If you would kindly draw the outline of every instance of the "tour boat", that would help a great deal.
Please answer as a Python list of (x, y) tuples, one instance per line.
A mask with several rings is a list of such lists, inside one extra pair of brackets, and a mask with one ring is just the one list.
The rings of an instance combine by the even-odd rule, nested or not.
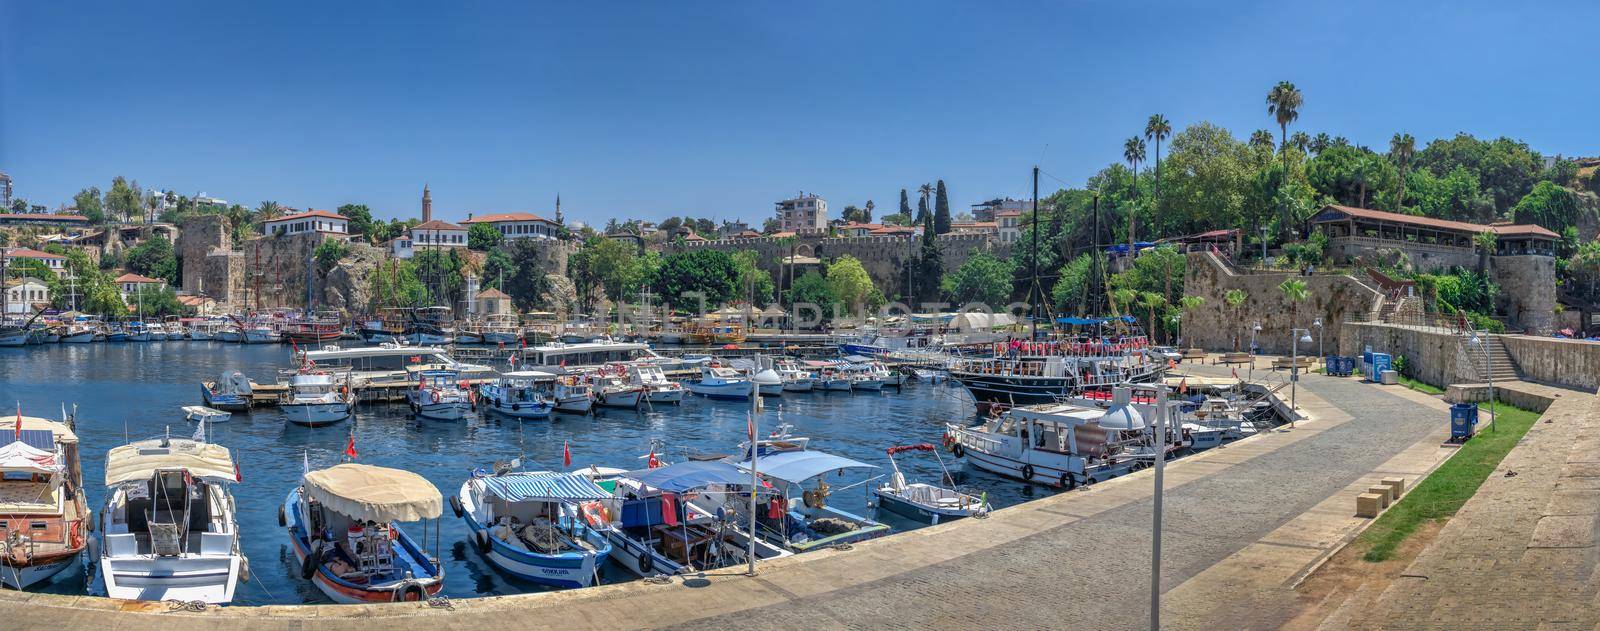
[(441, 591), (444, 571), (436, 555), (429, 555), (422, 545), (427, 539), (426, 525), (420, 542), (412, 539), (397, 522), (436, 520), (442, 513), (442, 498), (437, 488), (419, 475), (406, 471), (346, 462), (330, 468), (304, 473), (302, 484), (290, 491), (279, 511), (279, 525), (287, 527), (300, 575), (338, 604), (424, 601)]
[(67, 344), (85, 344), (95, 342), (98, 334), (97, 329), (89, 325), (83, 324), (73, 324), (61, 335), (60, 342)]
[(290, 423), (310, 427), (317, 427), (345, 420), (350, 417), (354, 401), (348, 390), (348, 379), (338, 380), (334, 375), (319, 371), (294, 373), (288, 377), (288, 391), (278, 405)]
[(1021, 405), (1050, 403), (1084, 388), (1108, 388), (1119, 384), (1148, 382), (1161, 378), (1165, 365), (1152, 360), (1144, 351), (1150, 344), (1143, 336), (1122, 336), (1113, 338), (1100, 337), (1089, 341), (1055, 341), (1024, 344), (1016, 354), (1006, 357), (1011, 352), (1002, 344), (997, 344), (997, 357), (960, 360), (951, 365), (948, 375), (963, 385), (980, 405)]
[(668, 379), (660, 366), (648, 363), (635, 362), (627, 365), (630, 383), (646, 388), (648, 401), (652, 403), (669, 403), (678, 404), (682, 402), (687, 391), (685, 387)]
[(922, 443), (918, 444), (889, 447), (886, 451), (890, 458), (893, 471), (890, 481), (875, 487), (873, 492), (877, 499), (878, 508), (918, 522), (933, 525), (943, 522), (988, 512), (991, 508), (984, 498), (961, 492), (957, 490), (926, 483), (908, 483), (895, 460), (895, 454), (910, 451), (924, 451), (933, 453), (937, 458), (945, 481), (953, 480), (934, 444)]
[(216, 382), (202, 382), (202, 393), (205, 406), (227, 411), (248, 411), (253, 397), (253, 387), (251, 381), (239, 371), (231, 371), (222, 374)]
[(732, 368), (706, 365), (701, 367), (701, 379), (688, 381), (684, 384), (693, 394), (715, 399), (743, 400), (753, 396), (755, 389), (754, 383), (742, 373)]
[(228, 448), (198, 440), (157, 437), (114, 448), (107, 455), (105, 481), (108, 491), (105, 505), (99, 514), (99, 538), (88, 557), (94, 569), (93, 593), (129, 600), (229, 603), (234, 597), (236, 586), (247, 574), (247, 562), (239, 547), (235, 501), (227, 486), (238, 481), (238, 472)]
[(598, 373), (590, 376), (590, 380), (594, 390), (595, 404), (604, 407), (632, 409), (638, 409), (646, 398), (647, 390), (644, 386), (634, 385), (624, 376), (612, 373)]
[(25, 416), (19, 414), (12, 430), (13, 440), (0, 448), (0, 547), (0, 584), (13, 589), (24, 589), (48, 580), (75, 562), (86, 545), (90, 514), (82, 487), (82, 476), (78, 453), (78, 439), (69, 423)]
[(852, 390), (854, 381), (849, 375), (835, 367), (830, 367), (823, 370), (816, 379), (816, 386), (820, 389), (826, 391), (837, 391), (848, 392)]
[[(742, 450), (744, 454), (723, 459), (747, 473), (752, 469), (773, 486), (771, 491), (777, 494), (757, 516), (758, 531), (771, 542), (797, 553), (874, 538), (888, 533), (889, 526), (827, 505), (830, 487), (820, 476), (849, 469), (872, 469), (876, 466), (843, 457), (809, 449), (805, 441), (780, 439), (758, 441), (754, 463), (750, 457), (751, 449), (747, 441)], [(814, 478), (818, 479), (815, 489), (804, 489), (804, 483)]]
[(782, 381), (782, 389), (786, 392), (812, 392), (816, 386), (814, 373), (801, 368), (798, 363), (793, 360), (779, 360), (773, 364)]
[(606, 527), (605, 519), (593, 515), (594, 505), (584, 508), (579, 503), (595, 503), (612, 496), (586, 476), (551, 472), (478, 472), (463, 484), (458, 494), (451, 498), (452, 510), (468, 524), (472, 545), (496, 567), (523, 580), (564, 588), (586, 587), (596, 582), (598, 569), (612, 552), (612, 546), (598, 528)]
[(408, 391), (408, 399), (412, 409), (418, 416), (438, 420), (462, 420), (474, 405), (474, 397), (469, 389), (465, 388), (459, 378), (459, 373), (446, 370), (418, 370), (418, 388)]
[[(603, 532), (614, 548), (610, 559), (640, 577), (683, 574), (747, 565), (752, 541), (748, 534), (748, 490), (752, 481), (749, 473), (723, 461), (690, 461), (623, 473), (615, 479), (614, 496), (604, 504), (611, 522)], [(757, 561), (790, 556), (794, 553), (756, 537), (753, 542)]]
[(380, 343), (372, 346), (342, 348), (336, 345), (327, 345), (317, 349), (303, 349), (296, 361), (302, 365), (309, 363), (320, 369), (348, 372), (351, 378), (351, 387), (358, 390), (370, 386), (395, 386), (416, 384), (414, 372), (421, 369), (452, 370), (464, 379), (491, 379), (499, 373), (488, 365), (462, 363), (452, 358), (446, 349), (438, 347), (418, 347), (395, 343)]
[(553, 400), (546, 395), (547, 390), (540, 383), (554, 380), (554, 375), (537, 371), (505, 372), (497, 382), (482, 383), (479, 387), (479, 401), (486, 409), (519, 419), (542, 419), (549, 418), (555, 405)]

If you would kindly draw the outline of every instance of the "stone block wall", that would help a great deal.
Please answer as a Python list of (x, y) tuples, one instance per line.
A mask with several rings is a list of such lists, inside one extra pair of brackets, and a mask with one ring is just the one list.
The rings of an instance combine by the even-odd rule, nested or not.
[(1415, 327), (1370, 322), (1362, 323), (1349, 322), (1342, 324), (1338, 355), (1358, 357), (1370, 346), (1371, 351), (1406, 357), (1416, 379), (1440, 387), (1458, 383), (1470, 383), (1479, 381), (1458, 336), (1440, 331), (1431, 331)]
[(1496, 256), (1491, 258), (1491, 276), (1501, 291), (1496, 297), (1496, 309), (1505, 315), (1513, 328), (1525, 329), (1529, 333), (1535, 335), (1546, 335), (1555, 330), (1556, 282), (1555, 259), (1549, 256), (1527, 255), (1512, 256)]
[[(825, 263), (832, 259), (848, 255), (860, 260), (876, 286), (888, 297), (905, 294), (907, 261), (917, 256), (921, 246), (921, 237), (891, 236), (844, 237), (802, 237), (796, 246), (798, 254), (822, 259)], [(687, 243), (681, 244), (683, 249), (708, 248), (731, 252), (746, 250), (756, 251), (758, 264), (778, 279), (782, 260), (791, 254), (779, 238), (762, 237)], [(969, 259), (973, 252), (986, 252), (998, 257), (1009, 257), (1009, 251), (987, 235), (950, 233), (938, 237), (942, 265), (946, 273), (957, 269)]]
[[(1253, 322), (1260, 321), (1262, 329), (1256, 337), (1264, 352), (1288, 354), (1292, 351), (1290, 328), (1311, 329), (1312, 343), (1299, 345), (1300, 354), (1317, 355), (1319, 331), (1311, 325), (1319, 316), (1323, 322), (1321, 346), (1325, 353), (1332, 354), (1340, 345), (1344, 323), (1370, 320), (1381, 296), (1378, 291), (1347, 275), (1324, 275), (1302, 276), (1292, 273), (1236, 274), (1209, 252), (1189, 253), (1184, 289), (1186, 294), (1201, 297), (1206, 301), (1202, 307), (1184, 314), (1183, 331), (1186, 345), (1217, 351), (1233, 349), (1236, 335), (1241, 350), (1248, 350)], [(1276, 287), (1291, 277), (1307, 282), (1308, 300), (1297, 305), (1292, 320), (1289, 304)], [(1223, 296), (1231, 289), (1243, 290), (1248, 297), (1236, 312), (1227, 306)]]
[(1500, 336), (1504, 346), (1518, 366), (1523, 376), (1527, 379), (1589, 391), (1593, 391), (1600, 386), (1600, 343), (1577, 340), (1515, 335)]
[(180, 285), (189, 292), (203, 292), (220, 301), (219, 294), (226, 295), (226, 282), (216, 285), (206, 280), (207, 257), (217, 252), (226, 252), (232, 249), (231, 233), (226, 218), (220, 215), (203, 215), (190, 218), (183, 223), (181, 232), (174, 248), (181, 261)]

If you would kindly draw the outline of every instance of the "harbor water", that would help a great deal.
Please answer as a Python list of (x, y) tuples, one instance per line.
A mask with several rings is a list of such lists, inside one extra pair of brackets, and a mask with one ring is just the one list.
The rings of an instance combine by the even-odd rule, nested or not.
[[(473, 468), (521, 457), (529, 470), (569, 470), (591, 465), (642, 469), (654, 439), (664, 446), (660, 458), (674, 463), (695, 455), (730, 453), (745, 436), (748, 403), (691, 398), (679, 406), (660, 406), (646, 411), (603, 410), (594, 416), (555, 415), (548, 421), (520, 421), (478, 413), (459, 423), (414, 418), (403, 403), (362, 404), (355, 419), (315, 430), (287, 424), (277, 408), (263, 407), (211, 427), (210, 439), (231, 449), (243, 479), (234, 486), (243, 551), (250, 561), (251, 579), (239, 588), (236, 605), (328, 602), (310, 583), (299, 579), (299, 566), (275, 515), (286, 494), (297, 484), (306, 460), (314, 470), (338, 463), (353, 429), (358, 462), (415, 471), (433, 482), (446, 497), (456, 492)], [(196, 428), (184, 420), (180, 406), (201, 404), (200, 382), (234, 369), (267, 383), (292, 361), (289, 346), (170, 341), (149, 343), (50, 345), (0, 349), (0, 403), (10, 408), (20, 402), (24, 415), (54, 418), (75, 407), (89, 505), (98, 512), (104, 499), (103, 475), (106, 451), (125, 442), (164, 434), (188, 438)], [(900, 530), (916, 525), (872, 511), (868, 490), (892, 473), (884, 449), (901, 443), (938, 442), (945, 422), (973, 420), (974, 405), (959, 385), (907, 384), (903, 391), (806, 393), (767, 399), (758, 430), (765, 436), (781, 423), (792, 423), (794, 435), (811, 437), (811, 447), (878, 465), (880, 469), (827, 475), (830, 505), (876, 518)], [(510, 594), (543, 589), (501, 574), (467, 543), (467, 527), (445, 507), (437, 537), (446, 573), (443, 595), (455, 598)], [(941, 454), (960, 485), (983, 493), (998, 508), (1052, 492), (965, 468), (947, 452)], [(899, 464), (910, 481), (939, 482), (939, 462), (929, 453), (900, 455)], [(84, 594), (83, 571), (73, 567), (40, 590), (68, 594)], [(626, 571), (611, 565), (601, 571), (602, 582), (632, 580)], [(423, 523), (404, 524), (411, 536), (422, 539)], [(437, 533), (428, 524), (426, 545), (432, 550)], [(571, 450), (572, 466), (563, 466), (563, 446)]]

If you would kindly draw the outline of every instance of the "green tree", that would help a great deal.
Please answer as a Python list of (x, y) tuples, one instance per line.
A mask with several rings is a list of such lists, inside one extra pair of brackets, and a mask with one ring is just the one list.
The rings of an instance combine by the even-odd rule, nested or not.
[(79, 309), (84, 312), (109, 317), (114, 316), (119, 317), (128, 314), (127, 308), (111, 277), (106, 273), (96, 270), (91, 274), (86, 276), (80, 281), (83, 294)]
[(1247, 144), (1252, 148), (1265, 155), (1271, 155), (1274, 151), (1276, 143), (1268, 130), (1264, 129), (1256, 129), (1249, 137)]
[(370, 210), (367, 205), (350, 203), (341, 205), (336, 209), (336, 213), (349, 219), (350, 233), (362, 235), (364, 239), (370, 242), (374, 236), (379, 222), (375, 221)]
[(106, 218), (103, 208), (100, 189), (91, 186), (80, 191), (73, 198), (77, 214), (84, 216), (92, 223), (97, 224), (105, 222)]
[(942, 279), (942, 291), (949, 301), (959, 305), (970, 303), (981, 303), (997, 309), (1005, 303), (1010, 293), (1010, 282), (1013, 272), (1009, 261), (996, 258), (986, 253), (975, 253), (952, 273)]
[(130, 271), (149, 277), (164, 279), (171, 285), (177, 285), (179, 281), (179, 267), (175, 251), (171, 243), (164, 238), (152, 237), (127, 252), (125, 264)]
[(881, 224), (893, 226), (910, 226), (912, 219), (911, 215), (902, 213), (886, 215), (881, 218)]
[(1311, 153), (1315, 154), (1319, 154), (1323, 151), (1332, 146), (1332, 141), (1329, 135), (1324, 132), (1320, 132), (1311, 139), (1309, 146)]
[[(1153, 216), (1165, 223), (1157, 228), (1168, 234), (1185, 234), (1204, 231), (1220, 226), (1249, 226), (1245, 213), (1253, 168), (1248, 147), (1238, 141), (1225, 129), (1208, 122), (1201, 122), (1188, 127), (1173, 137), (1170, 154), (1167, 159), (1165, 191)], [(1264, 214), (1249, 218), (1250, 221), (1264, 222), (1264, 217), (1270, 217), (1271, 210), (1264, 201), (1256, 207)], [(1109, 188), (1102, 187), (1102, 207), (1117, 202), (1106, 194)]]
[(1051, 288), (1051, 297), (1056, 311), (1084, 315), (1086, 299), (1090, 286), (1093, 263), (1091, 254), (1082, 254), (1070, 260), (1060, 268), (1055, 285)]
[(921, 248), (918, 257), (916, 278), (914, 282), (916, 299), (923, 302), (937, 301), (943, 271), (942, 252), (938, 247), (934, 216), (930, 213), (924, 216)]
[(1269, 92), (1266, 98), (1268, 114), (1273, 116), (1276, 122), (1280, 125), (1281, 139), (1281, 144), (1285, 149), (1288, 145), (1287, 125), (1298, 120), (1299, 110), (1303, 104), (1303, 96), (1293, 83), (1286, 81), (1280, 81)]
[(1288, 304), (1290, 313), (1290, 328), (1297, 326), (1297, 321), (1296, 317), (1299, 304), (1308, 299), (1309, 293), (1305, 282), (1291, 277), (1276, 286)]
[(13, 213), (24, 213), (28, 211), (30, 205), (28, 201), (20, 197), (12, 199), (11, 207), (8, 209)]
[(738, 276), (736, 280), (739, 294), (751, 304), (762, 305), (769, 303), (774, 293), (774, 283), (771, 274), (757, 265), (759, 253), (753, 250), (740, 250), (732, 254), (736, 266)]
[(282, 215), (284, 211), (283, 207), (274, 201), (263, 201), (257, 207), (252, 218), (252, 222), (260, 233), (265, 234), (263, 226), (264, 222)]
[[(1130, 171), (1133, 175), (1131, 181), (1130, 198), (1137, 199), (1137, 182), (1138, 164), (1146, 158), (1144, 140), (1136, 136), (1126, 140), (1124, 145), (1123, 158), (1129, 163)], [(1129, 256), (1134, 256), (1135, 250), (1136, 233), (1135, 212), (1128, 212), (1127, 217), (1127, 232), (1128, 252)]]
[(178, 300), (174, 289), (169, 286), (158, 287), (143, 285), (132, 295), (127, 298), (127, 304), (133, 306), (147, 317), (156, 316), (175, 316), (184, 315), (187, 310)]
[(349, 249), (343, 240), (335, 239), (328, 239), (319, 244), (315, 249), (313, 256), (316, 261), (319, 274), (325, 275), (343, 258), (348, 254)]
[(1302, 130), (1291, 135), (1289, 141), (1290, 146), (1294, 147), (1303, 154), (1308, 153), (1310, 149), (1312, 141), (1310, 136)]
[(1184, 322), (1188, 321), (1194, 312), (1204, 305), (1205, 299), (1199, 296), (1190, 296), (1186, 295), (1179, 299), (1179, 306), (1184, 315), (1182, 320), (1180, 320), (1179, 337), (1180, 341), (1189, 343), (1190, 348), (1194, 346), (1193, 342), (1183, 335), (1184, 329), (1183, 330)]
[(911, 215), (911, 209), (908, 196), (906, 189), (902, 188), (900, 195), (899, 214), (903, 215), (909, 218)]
[(825, 316), (835, 311), (840, 302), (837, 296), (833, 294), (831, 285), (826, 277), (815, 271), (808, 271), (793, 282), (792, 286), (789, 292), (789, 300), (791, 305), (816, 305)]
[(919, 202), (917, 212), (915, 219), (920, 224), (926, 223), (931, 216), (931, 212), (929, 204), (930, 197), (934, 191), (932, 185), (925, 183), (919, 187)]
[(880, 306), (882, 297), (875, 287), (869, 275), (858, 259), (846, 254), (829, 264), (826, 275), (831, 293), (848, 308), (855, 312)]
[(1399, 171), (1398, 183), (1399, 189), (1395, 202), (1391, 208), (1393, 212), (1404, 212), (1406, 179), (1408, 170), (1415, 153), (1415, 139), (1410, 133), (1396, 133), (1390, 140), (1390, 157)]
[(1172, 130), (1170, 123), (1160, 114), (1155, 114), (1150, 116), (1145, 127), (1144, 133), (1147, 140), (1153, 140), (1155, 144), (1155, 157), (1156, 167), (1155, 194), (1159, 199), (1161, 191), (1161, 167), (1162, 163), (1161, 152), (1162, 141), (1171, 136)]
[(942, 179), (937, 181), (935, 199), (934, 226), (937, 234), (947, 234), (951, 229), (951, 213), (945, 184)]
[(1582, 202), (1578, 194), (1568, 188), (1549, 181), (1541, 181), (1513, 207), (1511, 214), (1515, 222), (1521, 224), (1536, 224), (1559, 233), (1570, 227), (1578, 226), (1582, 220), (1593, 218), (1595, 212)]
[(390, 259), (369, 272), (368, 280), (374, 309), (385, 307), (421, 307), (430, 305), (429, 290), (418, 276), (416, 266), (413, 262), (396, 259)]
[(142, 205), (137, 187), (121, 176), (115, 176), (111, 188), (105, 195), (105, 206), (112, 216), (119, 216), (125, 223), (141, 211)]
[[(473, 223), (468, 231), (468, 248), (475, 251), (487, 251), (500, 245), (504, 239), (502, 234), (492, 225), (485, 223)], [(616, 241), (614, 238), (609, 240)]]
[(727, 253), (706, 248), (700, 248), (666, 255), (650, 280), (653, 292), (674, 305), (694, 304), (692, 294), (698, 293), (704, 297), (707, 308), (717, 308), (734, 300), (741, 293), (737, 285), (738, 271), (732, 257)]
[(1486, 224), (1508, 211), (1530, 191), (1543, 174), (1543, 158), (1522, 142), (1503, 137), (1490, 141), (1480, 140), (1468, 134), (1461, 133), (1452, 138), (1434, 140), (1416, 155), (1416, 166), (1430, 170), (1436, 177), (1443, 177), (1459, 166), (1476, 175), (1482, 190), (1494, 200), (1491, 214), (1473, 219)]
[(1489, 257), (1495, 253), (1498, 243), (1497, 235), (1491, 231), (1485, 230), (1474, 235), (1473, 239), (1473, 243), (1480, 255), (1478, 269), (1478, 274), (1486, 274), (1488, 266)]
[(1241, 327), (1243, 322), (1241, 308), (1249, 296), (1241, 289), (1230, 289), (1224, 293), (1223, 300), (1233, 315), (1234, 328), (1233, 351), (1239, 353), (1241, 340)]
[(425, 289), (428, 306), (440, 306), (457, 307), (461, 298), (461, 293), (465, 285), (465, 266), (457, 248), (428, 248), (416, 250), (411, 262), (415, 269), (415, 275)]
[(530, 239), (514, 240), (501, 248), (491, 249), (486, 257), (484, 268), (485, 285), (495, 287), (511, 296), (518, 310), (527, 311), (546, 306), (545, 297), (550, 291), (551, 286), (539, 248)]
[(1149, 327), (1146, 332), (1154, 339), (1157, 330), (1155, 325), (1156, 321), (1156, 312), (1168, 303), (1167, 299), (1159, 293), (1155, 292), (1140, 292), (1138, 295), (1138, 303), (1147, 310), (1149, 317)]

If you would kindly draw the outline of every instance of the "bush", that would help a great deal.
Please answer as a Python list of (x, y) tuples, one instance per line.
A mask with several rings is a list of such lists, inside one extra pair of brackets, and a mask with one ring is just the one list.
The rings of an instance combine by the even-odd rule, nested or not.
[(1474, 329), (1496, 333), (1505, 333), (1505, 326), (1503, 322), (1482, 314), (1470, 311), (1465, 314)]
[(1402, 355), (1398, 355), (1393, 358), (1392, 368), (1401, 375), (1408, 377), (1415, 377), (1412, 373), (1413, 367), (1408, 358)]
[(334, 239), (329, 239), (318, 245), (314, 252), (314, 256), (317, 262), (319, 271), (325, 274), (341, 259), (348, 253), (348, 247), (342, 240)]

